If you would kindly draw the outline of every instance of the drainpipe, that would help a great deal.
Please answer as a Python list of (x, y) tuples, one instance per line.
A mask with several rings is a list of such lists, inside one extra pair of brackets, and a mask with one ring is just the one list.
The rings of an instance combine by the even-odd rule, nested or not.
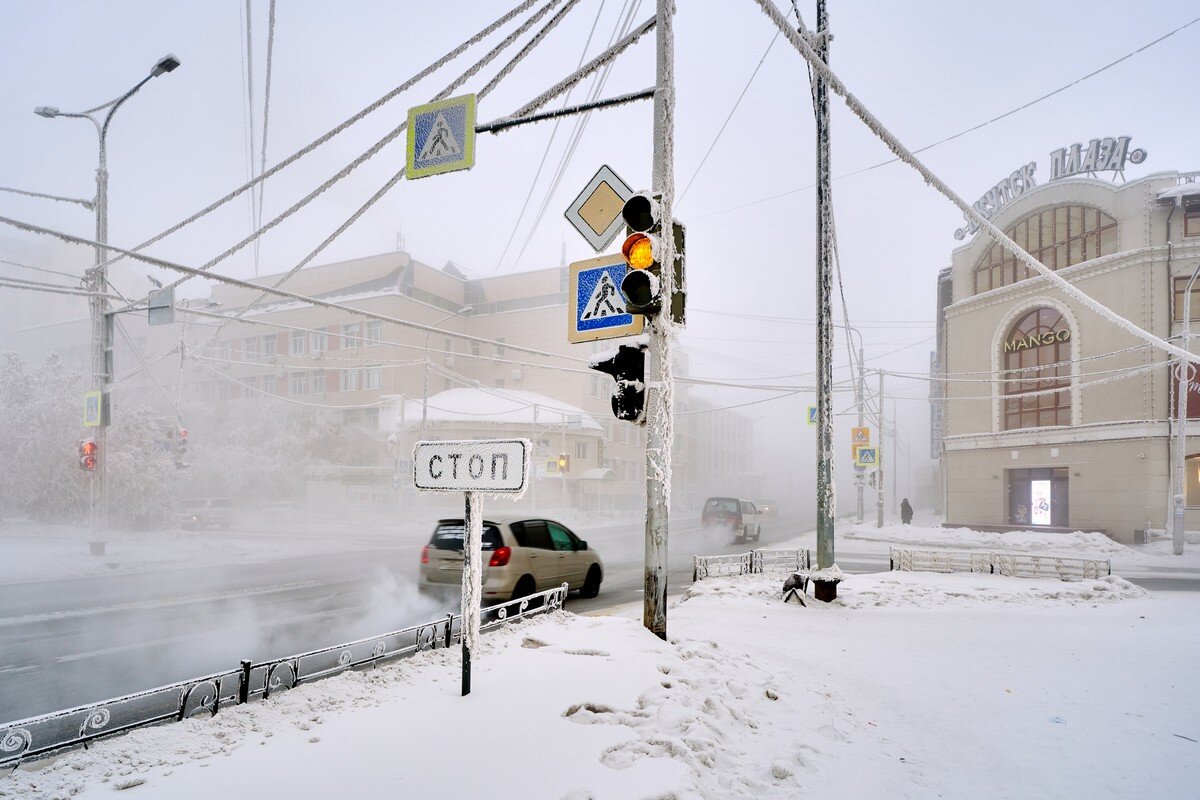
[[(1167, 334), (1169, 339), (1173, 332), (1171, 323), (1175, 322), (1174, 315), (1174, 277), (1171, 270), (1172, 258), (1171, 222), (1177, 207), (1178, 203), (1173, 203), (1168, 217), (1166, 227), (1166, 236), (1167, 256), (1166, 261), (1169, 319)], [(1166, 443), (1168, 471), (1170, 471), (1173, 464), (1172, 435), (1172, 423), (1173, 417), (1170, 400), (1170, 393), (1168, 389), (1168, 407), (1167, 411), (1168, 429), (1168, 434)], [(1174, 510), (1174, 503), (1173, 492), (1169, 489), (1167, 495), (1167, 503), (1164, 521), (1164, 530), (1170, 532)]]

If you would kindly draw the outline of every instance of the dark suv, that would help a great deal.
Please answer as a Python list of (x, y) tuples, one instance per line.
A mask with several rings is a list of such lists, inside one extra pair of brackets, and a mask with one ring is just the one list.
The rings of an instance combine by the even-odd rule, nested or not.
[(702, 511), (701, 526), (705, 528), (724, 528), (730, 531), (735, 541), (758, 541), (761, 534), (761, 515), (752, 501), (733, 497), (710, 497), (706, 502)]

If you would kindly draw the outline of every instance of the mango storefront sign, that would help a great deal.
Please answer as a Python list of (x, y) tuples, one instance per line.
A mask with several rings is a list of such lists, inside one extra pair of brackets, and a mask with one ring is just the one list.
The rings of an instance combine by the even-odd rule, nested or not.
[(1071, 333), (1069, 329), (1050, 331), (1040, 334), (1033, 334), (1023, 337), (1017, 337), (1004, 343), (1004, 351), (1008, 353), (1055, 343), (1069, 341)]

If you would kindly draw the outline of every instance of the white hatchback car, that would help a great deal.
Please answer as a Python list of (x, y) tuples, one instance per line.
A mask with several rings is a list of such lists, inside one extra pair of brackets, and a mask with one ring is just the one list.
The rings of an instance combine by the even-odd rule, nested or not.
[[(482, 542), (484, 570), (482, 580), (483, 601), (509, 601), (568, 583), (570, 590), (578, 589), (582, 597), (594, 597), (598, 594), (603, 576), (603, 565), (597, 553), (561, 523), (531, 515), (509, 515), (484, 517)], [(419, 588), (424, 591), (457, 589), (462, 585), (464, 522), (461, 517), (439, 520), (428, 544), (421, 551)]]

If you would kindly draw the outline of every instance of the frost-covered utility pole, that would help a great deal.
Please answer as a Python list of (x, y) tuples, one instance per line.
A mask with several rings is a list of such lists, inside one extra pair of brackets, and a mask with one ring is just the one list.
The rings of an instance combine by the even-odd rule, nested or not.
[(877, 420), (879, 428), (879, 442), (876, 463), (876, 492), (877, 528), (882, 528), (884, 521), (884, 491), (885, 487), (884, 480), (883, 457), (885, 438), (884, 421), (884, 373), (881, 369), (878, 374), (879, 381), (878, 394), (878, 407), (879, 411)]
[[(658, 313), (645, 317), (649, 342), (647, 370), (646, 503), (643, 625), (661, 639), (666, 639), (667, 587), (667, 543), (671, 481), (671, 470), (673, 382), (669, 337), (672, 324), (669, 300)], [(656, 21), (656, 89), (654, 97), (652, 192), (659, 197), (662, 250), (661, 297), (671, 299), (675, 280), (673, 265), (675, 257), (672, 208), (674, 184), (673, 165), (673, 126), (675, 98), (673, 68), (673, 28), (674, 0), (657, 0)]]
[[(817, 545), (818, 569), (825, 570), (835, 565), (834, 540), (835, 501), (832, 474), (832, 354), (831, 295), (832, 259), (831, 186), (828, 89), (827, 81), (818, 73), (814, 72), (816, 129), (817, 135), (817, 205), (816, 238), (817, 273), (816, 288), (817, 327), (816, 371), (817, 375)], [(825, 0), (817, 0), (816, 27), (813, 44), (818, 56), (828, 64), (829, 39)], [(836, 581), (814, 580), (814, 594), (817, 599), (828, 602), (836, 598)]]

